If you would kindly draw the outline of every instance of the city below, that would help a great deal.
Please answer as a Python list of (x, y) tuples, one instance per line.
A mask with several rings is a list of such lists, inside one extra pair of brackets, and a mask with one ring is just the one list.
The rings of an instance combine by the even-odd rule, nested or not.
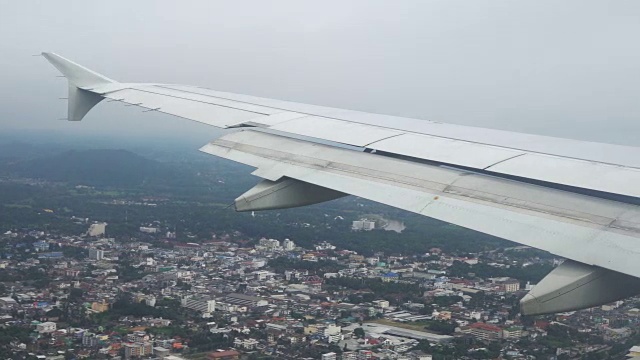
[(244, 167), (174, 148), (137, 148), (144, 156), (124, 150), (92, 150), (75, 143), (56, 146), (45, 142), (4, 146), (0, 140), (0, 308), (0, 359), (285, 359), (350, 360), (373, 359), (408, 360), (499, 359), (622, 359), (639, 352), (640, 299), (634, 298), (586, 310), (542, 316), (521, 316), (518, 301), (564, 259), (540, 251), (353, 197), (299, 209), (236, 214), (227, 204), (256, 182)]
[[(307, 248), (297, 246), (294, 239), (234, 240), (222, 234), (200, 242), (177, 242), (175, 233), (151, 223), (139, 227), (138, 235), (145, 241), (118, 241), (108, 236), (110, 225), (85, 219), (75, 219), (87, 226), (86, 234), (54, 236), (41, 229), (6, 231), (2, 236), (1, 332), (5, 338), (16, 336), (3, 345), (4, 353), (22, 353), (45, 359), (93, 358), (222, 359), (259, 358), (320, 359), (393, 359), (404, 360), (501, 358), (513, 359), (544, 358), (564, 359), (575, 358), (599, 359), (628, 351), (625, 343), (638, 337), (637, 327), (640, 317), (637, 301), (620, 302), (588, 310), (527, 319), (518, 315), (518, 301), (533, 285), (515, 277), (486, 277), (494, 269), (519, 269), (514, 274), (525, 275), (528, 268), (556, 265), (562, 261), (521, 246), (454, 257), (437, 248), (411, 256), (396, 256), (379, 253), (369, 256), (334, 246), (328, 239)], [(361, 229), (363, 219), (352, 226)]]

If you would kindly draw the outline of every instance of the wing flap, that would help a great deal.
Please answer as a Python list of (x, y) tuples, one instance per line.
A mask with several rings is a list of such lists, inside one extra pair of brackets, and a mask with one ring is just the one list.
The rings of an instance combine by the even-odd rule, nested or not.
[[(640, 223), (640, 211), (637, 206), (606, 200), (458, 170), (388, 158), (381, 156), (302, 141), (253, 131), (243, 131), (225, 136), (203, 147), (204, 152), (257, 167), (261, 171), (273, 173), (337, 191), (354, 195), (537, 248), (590, 265), (599, 266), (631, 275), (640, 273), (640, 263), (634, 260), (640, 255)], [(623, 215), (632, 227), (621, 229), (610, 225)]]

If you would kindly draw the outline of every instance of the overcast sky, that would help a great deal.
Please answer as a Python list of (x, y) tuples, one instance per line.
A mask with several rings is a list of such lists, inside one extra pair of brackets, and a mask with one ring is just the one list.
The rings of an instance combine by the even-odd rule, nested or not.
[(217, 132), (211, 127), (156, 113), (142, 113), (140, 109), (102, 102), (78, 124), (55, 120), (65, 116), (66, 82), (44, 58), (31, 55), (50, 50), (119, 81), (181, 83), (252, 95), (468, 125), (598, 141), (640, 145), (640, 2), (636, 1), (402, 1), (139, 1), (18, 1), (0, 0), (0, 131), (31, 129), (50, 131), (53, 138), (65, 134), (140, 135), (210, 140)]

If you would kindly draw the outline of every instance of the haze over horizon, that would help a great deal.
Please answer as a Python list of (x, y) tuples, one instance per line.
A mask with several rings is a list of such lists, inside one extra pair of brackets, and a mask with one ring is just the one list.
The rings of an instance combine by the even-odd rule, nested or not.
[(43, 51), (52, 51), (119, 81), (181, 83), (252, 95), (459, 124), (638, 146), (640, 126), (640, 50), (634, 45), (640, 29), (640, 4), (635, 2), (541, 1), (528, 3), (505, 1), (362, 1), (313, 3), (292, 1), (262, 2), (220, 2), (118, 1), (95, 3), (75, 1), (39, 2), (3, 2), (0, 18), (0, 40), (4, 45), (0, 65), (3, 81), (0, 91), (0, 126), (4, 132), (47, 131), (53, 139), (71, 134), (78, 136), (179, 137), (205, 144), (219, 133), (215, 128), (161, 114), (142, 114), (140, 109), (103, 102), (80, 123), (55, 121), (66, 113), (66, 83), (42, 57), (31, 57)]

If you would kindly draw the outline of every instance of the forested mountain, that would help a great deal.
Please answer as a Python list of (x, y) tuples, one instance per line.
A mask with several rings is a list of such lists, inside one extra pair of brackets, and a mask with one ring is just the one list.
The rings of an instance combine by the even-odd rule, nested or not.
[(90, 149), (88, 150), (70, 150), (49, 156), (45, 156), (33, 159), (20, 160), (5, 164), (5, 171), (25, 177), (41, 179), (49, 181), (96, 186), (123, 186), (128, 187), (142, 185), (146, 183), (157, 184), (173, 179), (186, 176), (175, 167), (151, 160), (126, 150), (110, 150)]
[[(177, 232), (178, 241), (194, 241), (211, 238), (212, 234), (237, 233), (240, 239), (257, 239), (261, 237), (292, 238), (301, 246), (312, 247), (315, 242), (328, 241), (342, 248), (355, 249), (362, 254), (371, 255), (378, 251), (390, 254), (423, 254), (433, 247), (440, 247), (448, 252), (477, 251), (510, 246), (508, 242), (431, 219), (353, 197), (349, 197), (300, 209), (287, 209), (250, 213), (236, 213), (229, 206), (235, 198), (256, 184), (260, 178), (250, 175), (252, 168), (215, 157), (200, 154), (195, 150), (183, 151), (163, 143), (153, 147), (125, 150), (92, 149), (70, 142), (58, 147), (35, 141), (28, 144), (4, 143), (12, 152), (10, 156), (0, 153), (0, 231), (19, 228), (44, 228), (66, 234), (79, 234), (86, 230), (86, 224), (73, 222), (72, 216), (107, 222), (110, 236), (126, 238), (139, 235), (138, 227), (151, 222), (159, 223), (161, 228)], [(380, 214), (389, 219), (400, 219), (408, 227), (400, 234), (390, 231), (352, 232), (350, 222), (368, 214)], [(155, 206), (143, 206), (144, 202), (153, 202)], [(92, 188), (77, 188), (76, 185), (86, 185)]]
[(162, 175), (169, 175), (167, 169), (157, 162), (146, 159), (138, 155), (125, 150), (84, 150), (78, 151), (72, 150), (49, 156), (16, 162), (7, 166), (8, 170), (25, 177), (42, 179), (50, 181), (65, 182), (88, 185), (130, 186), (138, 185), (149, 179), (156, 178)]

